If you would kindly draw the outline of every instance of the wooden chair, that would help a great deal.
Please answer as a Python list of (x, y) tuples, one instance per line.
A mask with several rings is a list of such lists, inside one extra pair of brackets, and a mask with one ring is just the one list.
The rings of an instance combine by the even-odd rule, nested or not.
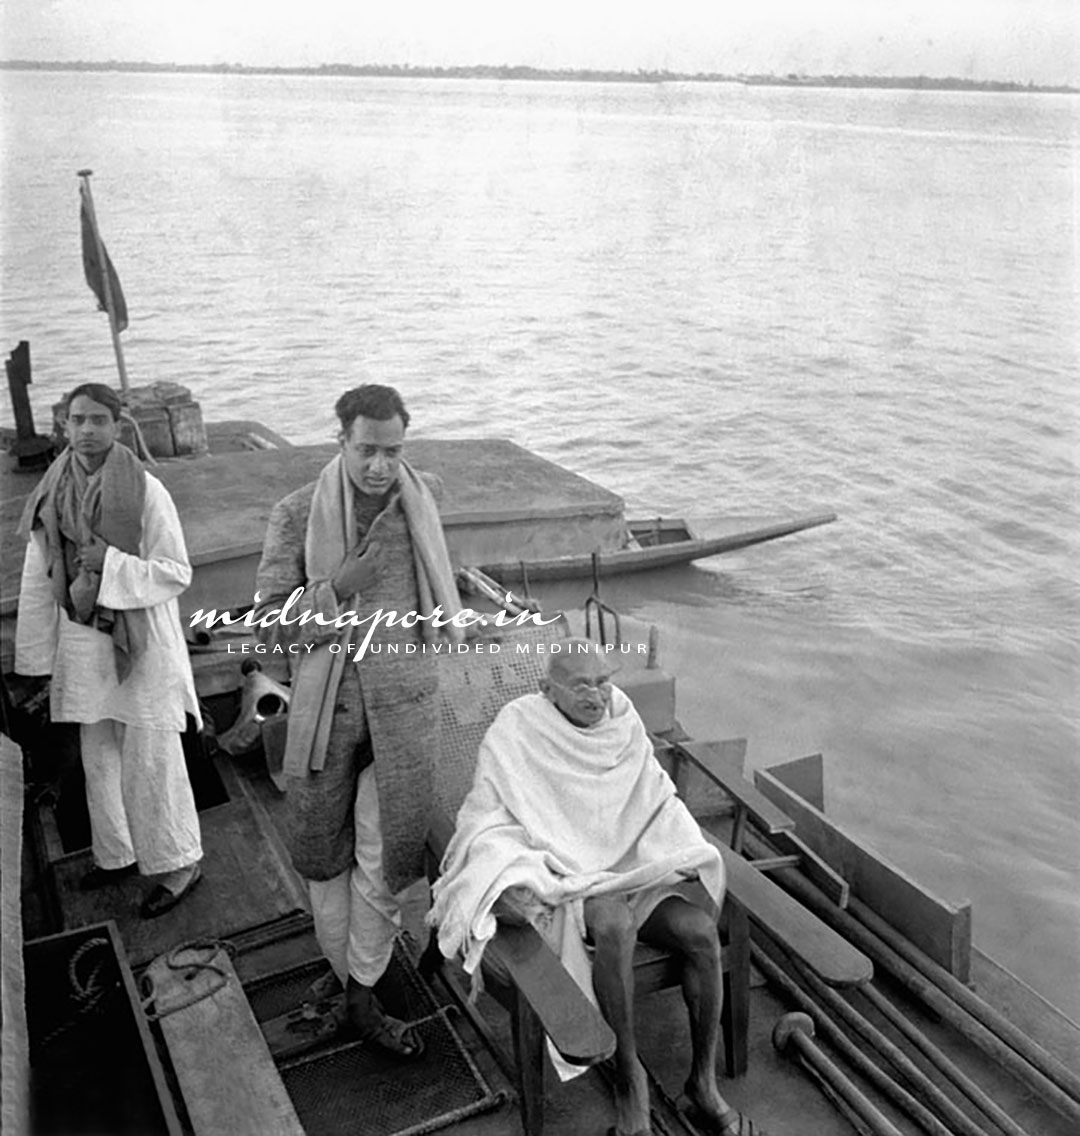
[[(539, 1136), (543, 1126), (545, 1033), (568, 1062), (588, 1066), (612, 1055), (615, 1035), (562, 967), (560, 961), (531, 927), (515, 928), (501, 926), (483, 956), (485, 987), (511, 1015), (514, 1068), (525, 1136)], [(544, 628), (518, 630), (497, 644), (498, 649), (457, 655), (440, 660), (441, 756), (435, 783), (436, 809), (428, 844), (434, 873), (452, 834), (454, 817), (472, 783), (475, 760), (483, 735), (502, 706), (512, 699), (537, 690), (549, 656), (545, 648), (567, 634), (564, 621)], [(746, 1071), (749, 1016), (750, 945), (747, 913), (741, 902), (728, 896), (721, 918), (724, 997), (721, 1021), (727, 1076), (738, 1076)], [(681, 983), (681, 966), (678, 958), (640, 943), (635, 956), (635, 992), (645, 994)], [(430, 972), (443, 963), (432, 935), (421, 966)]]

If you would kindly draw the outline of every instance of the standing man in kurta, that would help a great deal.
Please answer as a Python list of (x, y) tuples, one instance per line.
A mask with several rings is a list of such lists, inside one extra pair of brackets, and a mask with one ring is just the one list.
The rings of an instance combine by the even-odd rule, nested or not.
[(140, 909), (144, 918), (156, 917), (175, 907), (199, 883), (202, 852), (198, 818), (180, 741), (188, 713), (199, 721), (198, 705), (176, 600), (190, 583), (191, 569), (177, 512), (166, 489), (118, 439), (122, 403), (114, 390), (89, 382), (74, 389), (65, 401), (68, 447), (59, 455), (29, 498), (19, 528), (28, 539), (21, 586), (16, 635), (16, 673), (29, 676), (51, 676), (50, 709), (53, 722), (79, 722), (95, 864), (80, 883), (85, 891), (108, 885), (136, 871), (159, 878)]
[[(429, 616), (438, 605), (450, 619), (460, 606), (429, 475), (415, 473), (402, 457), (409, 415), (396, 389), (367, 383), (344, 393), (336, 404), (341, 449), (315, 481), (284, 498), (272, 511), (256, 583), (260, 615), (279, 608), (299, 588), (303, 592), (292, 611), (318, 613), (332, 625), (271, 622), (264, 634), (270, 645), (303, 644), (293, 676), (285, 759), (287, 840), (295, 868), (307, 880), (317, 941), (345, 989), (349, 1023), (362, 1036), (402, 1059), (418, 1056), (423, 1044), (414, 1030), (384, 1012), (373, 990), (389, 964), (400, 914), (396, 893), (421, 876), (438, 740), (435, 659), (420, 648), (436, 634), (429, 619), (388, 626), (381, 620), (362, 654), (358, 649), (370, 631), (371, 621), (335, 629), (334, 619), (369, 620), (378, 611)], [(446, 627), (452, 639), (462, 638), (458, 628)]]

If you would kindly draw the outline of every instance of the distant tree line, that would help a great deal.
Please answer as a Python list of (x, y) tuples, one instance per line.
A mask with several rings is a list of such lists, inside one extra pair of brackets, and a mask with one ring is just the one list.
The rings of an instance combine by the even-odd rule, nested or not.
[(756, 85), (1019, 92), (1080, 94), (1080, 90), (1066, 85), (1046, 85), (995, 80), (976, 80), (951, 77), (836, 75), (811, 76), (792, 73), (781, 76), (769, 74), (728, 74), (705, 72), (690, 73), (643, 69), (631, 71), (584, 69), (551, 69), (519, 65), (419, 66), (408, 64), (360, 64), (331, 63), (312, 67), (291, 66), (287, 67), (253, 66), (236, 63), (188, 64), (117, 61), (100, 62), (86, 61), (11, 61), (0, 61), (0, 69), (12, 70), (185, 73), (365, 77), (573, 81), (586, 82), (723, 82)]

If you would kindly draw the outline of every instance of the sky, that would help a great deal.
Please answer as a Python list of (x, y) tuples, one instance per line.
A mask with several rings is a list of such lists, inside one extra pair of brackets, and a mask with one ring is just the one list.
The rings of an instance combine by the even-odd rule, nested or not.
[(1080, 86), (1080, 0), (652, 0), (528, 0), (522, 4), (500, 0), (209, 0), (0, 0), (0, 60), (129, 61), (317, 67), (321, 63), (442, 65), (517, 64), (554, 68), (661, 69), (684, 72), (926, 75)]

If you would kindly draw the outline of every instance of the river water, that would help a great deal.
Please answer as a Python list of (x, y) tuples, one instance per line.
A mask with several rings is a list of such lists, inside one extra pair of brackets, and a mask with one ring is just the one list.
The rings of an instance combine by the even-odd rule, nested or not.
[(93, 167), (98, 215), (132, 312), (124, 343), (132, 383), (168, 379), (189, 385), (209, 417), (257, 417), (298, 442), (330, 440), (335, 395), (367, 377), (401, 387), (420, 435), (509, 437), (624, 495), (632, 513), (684, 513), (700, 524), (723, 514), (835, 509), (839, 524), (693, 567), (605, 588), (609, 603), (662, 629), (662, 663), (679, 675), (680, 715), (697, 736), (747, 735), (754, 766), (824, 751), (829, 813), (946, 899), (973, 901), (976, 942), (1077, 1018), (1080, 1014), (1078, 671), (1077, 106), (1068, 96), (656, 85), (0, 72), (3, 173), (1, 342), (31, 341), (36, 420), (77, 380), (116, 381), (109, 335), (80, 274), (75, 169)]

